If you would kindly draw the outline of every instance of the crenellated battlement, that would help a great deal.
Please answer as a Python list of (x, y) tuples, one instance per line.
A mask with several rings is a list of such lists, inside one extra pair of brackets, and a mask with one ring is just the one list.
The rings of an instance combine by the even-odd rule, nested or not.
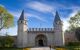
[(28, 28), (28, 31), (53, 31), (55, 29), (51, 28)]

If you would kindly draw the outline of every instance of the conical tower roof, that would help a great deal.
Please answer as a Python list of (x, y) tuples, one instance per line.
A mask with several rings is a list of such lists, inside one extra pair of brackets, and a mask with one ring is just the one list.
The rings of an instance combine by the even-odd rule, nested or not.
[(56, 12), (56, 16), (55, 14), (54, 22), (61, 21), (61, 20), (57, 11)]
[(24, 15), (24, 10), (23, 10), (19, 19), (20, 20), (26, 20), (25, 16)]

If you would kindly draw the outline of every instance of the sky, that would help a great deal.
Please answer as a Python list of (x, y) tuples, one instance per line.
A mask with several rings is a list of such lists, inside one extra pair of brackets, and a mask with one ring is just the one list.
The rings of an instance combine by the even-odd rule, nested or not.
[(53, 28), (53, 23), (55, 15), (55, 12), (58, 11), (60, 17), (63, 22), (63, 31), (64, 31), (68, 28), (69, 24), (68, 21), (70, 18), (71, 17), (75, 15), (80, 9), (80, 0), (0, 0), (0, 6), (2, 6), (7, 9), (9, 13), (11, 13), (14, 17), (14, 25), (15, 23), (14, 27), (9, 28), (8, 30), (4, 29), (0, 32), (2, 32), (1, 35), (5, 35), (5, 31), (6, 32), (10, 35), (17, 35), (17, 25), (18, 27), (17, 22), (21, 14), (22, 10), (26, 11), (25, 12), (25, 16), (27, 19), (28, 24), (28, 28)]

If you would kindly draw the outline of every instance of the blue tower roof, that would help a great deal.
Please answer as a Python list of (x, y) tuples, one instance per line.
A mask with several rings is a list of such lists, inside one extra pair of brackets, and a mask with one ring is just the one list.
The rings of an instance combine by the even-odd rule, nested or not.
[(55, 14), (54, 22), (61, 21), (61, 20), (57, 11), (56, 12), (56, 16)]
[(26, 19), (24, 15), (24, 10), (23, 10), (19, 19), (20, 20), (25, 20)]

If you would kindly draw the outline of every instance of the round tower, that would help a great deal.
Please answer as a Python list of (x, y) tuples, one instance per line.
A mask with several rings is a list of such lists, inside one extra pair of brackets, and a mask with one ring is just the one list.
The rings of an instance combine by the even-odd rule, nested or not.
[(54, 20), (54, 25), (53, 23), (54, 29), (54, 33), (55, 39), (53, 40), (55, 40), (54, 44), (57, 46), (63, 46), (64, 44), (64, 35), (62, 30), (62, 26), (63, 26), (62, 22), (57, 11), (56, 10), (56, 14)]
[(28, 29), (27, 25), (27, 21), (25, 16), (24, 15), (24, 10), (23, 10), (20, 17), (18, 21), (18, 29), (17, 42), (17, 47), (22, 48), (22, 47), (26, 47), (27, 45), (27, 29)]

